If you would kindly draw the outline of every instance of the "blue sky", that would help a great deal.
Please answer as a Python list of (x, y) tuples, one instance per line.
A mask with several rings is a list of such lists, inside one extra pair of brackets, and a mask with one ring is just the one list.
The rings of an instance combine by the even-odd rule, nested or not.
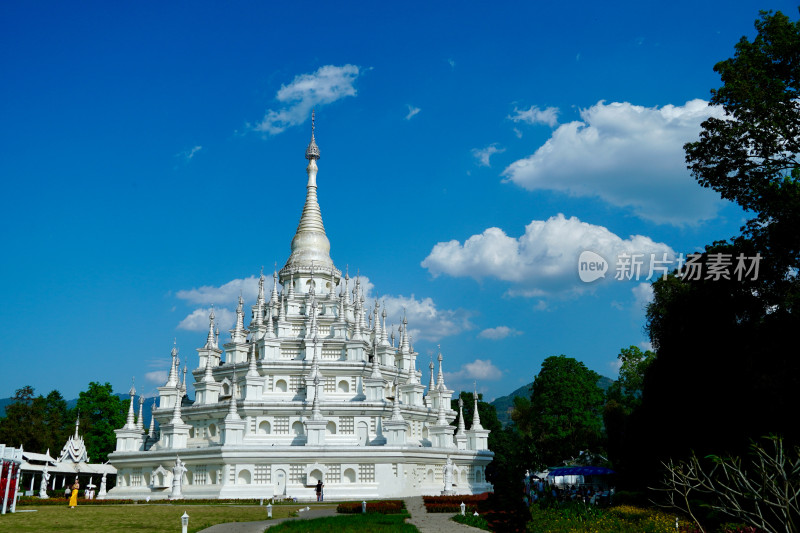
[[(305, 150), (309, 137), (311, 108), (316, 108), (320, 202), (335, 264), (367, 278), (371, 296), (385, 300), (396, 324), (405, 306), (421, 369), (440, 343), (449, 387), (471, 389), (473, 379), (490, 399), (532, 381), (545, 357), (564, 353), (613, 378), (619, 348), (645, 343), (643, 304), (649, 296), (645, 280), (614, 280), (614, 257), (621, 252), (676, 256), (736, 233), (746, 214), (695, 184), (683, 165), (682, 143), (696, 139), (701, 120), (720, 111), (708, 107), (709, 90), (720, 85), (712, 65), (730, 56), (741, 35), (752, 36), (759, 9), (780, 10), (796, 18), (797, 6), (786, 2), (460, 3), (269, 3), (255, 2), (85, 3), (5, 2), (0, 5), (0, 174), (4, 200), (0, 216), (0, 329), (3, 333), (0, 398), (29, 383), (43, 394), (55, 388), (70, 398), (95, 379), (126, 392), (134, 375), (138, 388), (150, 396), (165, 376), (174, 337), (192, 369), (205, 336), (207, 310), (213, 303), (227, 330), (240, 289), (252, 306), (258, 270), (285, 263), (305, 196)], [(606, 278), (585, 284), (578, 279), (577, 260), (581, 250), (600, 252), (611, 264)]]

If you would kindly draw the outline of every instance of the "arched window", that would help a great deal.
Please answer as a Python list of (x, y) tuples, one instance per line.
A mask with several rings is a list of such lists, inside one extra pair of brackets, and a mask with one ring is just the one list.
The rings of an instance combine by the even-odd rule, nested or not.
[(350, 388), (349, 384), (347, 380), (341, 380), (338, 382), (338, 386), (337, 388), (339, 393), (348, 393)]
[(336, 434), (336, 426), (334, 422), (333, 421), (329, 421), (326, 426), (326, 433), (330, 435)]
[(292, 424), (292, 429), (293, 433), (297, 436), (301, 436), (304, 435), (305, 431), (304, 425), (301, 421), (297, 421)]
[(271, 432), (271, 426), (269, 422), (265, 420), (260, 423), (258, 427), (259, 429), (259, 434), (266, 435), (270, 434)]
[(248, 485), (251, 483), (251, 474), (249, 470), (245, 469), (244, 469), (239, 472), (237, 480), (237, 484), (241, 484)]
[(288, 388), (287, 383), (285, 380), (281, 379), (275, 383), (275, 390), (279, 392), (287, 392)]
[(349, 468), (344, 471), (343, 476), (345, 482), (350, 483), (355, 483), (356, 479), (356, 475), (354, 470), (351, 468)]

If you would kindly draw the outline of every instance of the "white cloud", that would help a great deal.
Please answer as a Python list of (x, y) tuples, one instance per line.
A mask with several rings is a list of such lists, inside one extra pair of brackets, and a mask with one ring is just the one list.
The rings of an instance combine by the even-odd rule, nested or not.
[[(239, 301), (237, 297), (241, 294), (246, 301), (256, 299), (258, 291), (258, 276), (251, 276), (243, 279), (235, 279), (220, 286), (202, 286), (198, 288), (193, 288), (189, 290), (181, 290), (176, 293), (177, 297), (192, 303), (204, 305), (217, 304), (223, 305)], [(272, 284), (272, 276), (268, 276), (265, 282), (265, 291), (268, 295), (271, 290)]]
[(653, 301), (654, 295), (652, 285), (649, 283), (641, 283), (631, 289), (634, 297), (633, 311), (637, 313), (644, 313), (646, 310), (646, 306)]
[[(457, 372), (445, 372), (445, 382), (451, 381), (457, 383), (463, 383), (475, 380), (480, 381), (496, 381), (502, 378), (502, 371), (492, 363), (491, 359), (484, 360), (476, 359), (475, 361), (465, 364)], [(452, 387), (453, 383), (448, 383), (448, 386)], [(443, 362), (446, 363), (446, 357)]]
[[(573, 217), (567, 218), (561, 213), (544, 221), (536, 219), (526, 226), (525, 233), (519, 238), (510, 237), (500, 228), (488, 228), (483, 233), (469, 237), (463, 244), (456, 240), (437, 243), (421, 264), (435, 277), (442, 274), (458, 277), (470, 277), (477, 279), (488, 277), (500, 279), (512, 283), (508, 295), (534, 297), (575, 295), (590, 290), (598, 284), (613, 282), (618, 254), (643, 254), (641, 267), (642, 279), (649, 274), (650, 254), (655, 254), (659, 260), (665, 252), (668, 261), (673, 260), (676, 254), (667, 244), (655, 242), (647, 236), (635, 235), (623, 239), (602, 226), (592, 225)], [(602, 256), (608, 263), (609, 269), (605, 277), (591, 284), (583, 283), (578, 278), (578, 258), (583, 250), (590, 250)]]
[(409, 111), (405, 118), (405, 120), (409, 120), (419, 113), (422, 110), (409, 104), (407, 106)]
[(518, 138), (522, 138), (523, 134), (521, 130), (515, 127), (514, 126), (513, 131), (517, 137)]
[(709, 107), (705, 101), (696, 98), (681, 106), (666, 105), (660, 108), (647, 108), (624, 102), (606, 104), (602, 101), (580, 113), (582, 120), (561, 125), (553, 133), (550, 139), (530, 156), (512, 163), (503, 172), (504, 179), (529, 190), (551, 190), (564, 192), (574, 196), (597, 197), (614, 206), (631, 209), (636, 216), (650, 221), (677, 225), (694, 224), (715, 217), (722, 203), (715, 193), (698, 185), (685, 167), (683, 144), (697, 139), (701, 122), (710, 116), (723, 117), (723, 110), (718, 107)]
[[(387, 327), (391, 329), (393, 324), (396, 329), (402, 322), (404, 312), (408, 322), (409, 332), (414, 342), (421, 340), (436, 341), (444, 337), (458, 334), (465, 330), (473, 329), (474, 325), (469, 321), (470, 313), (462, 309), (451, 310), (438, 308), (431, 297), (417, 298), (413, 294), (409, 296), (397, 295), (379, 295), (378, 300), (382, 310), (385, 306), (387, 314)], [(369, 311), (373, 308), (375, 299), (374, 286), (366, 276), (361, 275), (359, 279), (365, 296), (365, 304)], [(352, 291), (354, 281), (349, 286)]]
[(543, 124), (552, 127), (556, 126), (558, 122), (557, 117), (560, 109), (553, 107), (549, 107), (542, 109), (536, 106), (532, 106), (526, 110), (515, 107), (513, 114), (506, 117), (514, 122), (523, 122), (529, 124)]
[(190, 161), (195, 155), (197, 153), (202, 150), (202, 146), (198, 145), (177, 154), (175, 156), (184, 158), (186, 162)]
[(453, 69), (455, 68), (456, 62), (451, 58), (447, 60), (448, 63), (451, 67)]
[[(207, 332), (209, 325), (209, 316), (211, 308), (200, 308), (195, 310), (187, 316), (178, 324), (177, 328), (190, 331), (198, 331)], [(223, 338), (223, 333), (232, 328), (235, 320), (235, 312), (226, 308), (218, 308), (214, 307), (215, 318), (215, 322), (221, 333), (220, 337)]]
[(167, 370), (161, 370), (157, 371), (153, 371), (145, 373), (145, 380), (152, 383), (156, 383), (162, 386), (166, 382), (168, 375)]
[(482, 149), (472, 149), (472, 153), (475, 158), (478, 159), (479, 165), (490, 167), (490, 160), (491, 156), (495, 154), (504, 152), (506, 148), (498, 148), (496, 143)]
[(507, 326), (497, 326), (499, 327), (485, 329), (478, 334), (478, 337), (481, 338), (493, 340), (500, 340), (510, 336), (517, 336), (522, 334), (522, 332)]
[(309, 118), (312, 108), (317, 106), (331, 103), (343, 98), (356, 95), (354, 84), (360, 73), (359, 66), (347, 64), (342, 66), (327, 65), (319, 68), (315, 73), (297, 75), (288, 85), (283, 85), (277, 93), (276, 98), (283, 106), (276, 110), (269, 109), (259, 124), (249, 126), (254, 130), (272, 135), (280, 133), (289, 127), (300, 124)]

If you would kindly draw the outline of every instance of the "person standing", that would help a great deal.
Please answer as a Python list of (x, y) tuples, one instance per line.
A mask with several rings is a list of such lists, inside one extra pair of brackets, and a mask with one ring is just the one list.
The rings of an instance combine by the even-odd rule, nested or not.
[(77, 505), (78, 491), (80, 487), (77, 477), (76, 477), (75, 481), (71, 488), (69, 503), (69, 508), (75, 508)]
[(321, 480), (318, 480), (318, 482), (315, 488), (318, 503), (323, 501), (323, 488), (324, 486)]

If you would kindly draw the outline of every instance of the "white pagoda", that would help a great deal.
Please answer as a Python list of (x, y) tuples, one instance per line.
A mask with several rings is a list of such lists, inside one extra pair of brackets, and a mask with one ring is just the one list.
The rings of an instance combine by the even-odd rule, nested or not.
[[(326, 499), (363, 499), (446, 493), (467, 494), (493, 490), (485, 478), (485, 468), (494, 455), (487, 447), (489, 430), (482, 429), (476, 408), (470, 429), (466, 429), (462, 414), (450, 409), (452, 392), (444, 383), (441, 352), (436, 381), (431, 361), (429, 386), (422, 385), (404, 316), (397, 344), (386, 328), (386, 312), (376, 300), (368, 325), (362, 286), (334, 266), (317, 199), (318, 148), (315, 142), (312, 116), (312, 136), (306, 152), (308, 184), (305, 203), (288, 260), (280, 272), (274, 272), (271, 295), (265, 294), (263, 272), (249, 327), (244, 326), (243, 300), (240, 296), (234, 329), (230, 330), (230, 340), (221, 347), (212, 309), (206, 343), (198, 349), (199, 365), (193, 372), (195, 400), (186, 399), (186, 366), (180, 381), (178, 351), (173, 347), (169, 378), (159, 390), (159, 404), (148, 429), (143, 428), (141, 396), (137, 423), (134, 417), (135, 389), (130, 389), (131, 404), (126, 425), (117, 431), (117, 447), (109, 460), (118, 470), (117, 485), (109, 493), (108, 498), (167, 498), (176, 480), (185, 498), (313, 498), (316, 481), (323, 480)], [(459, 416), (458, 427), (450, 425)]]

